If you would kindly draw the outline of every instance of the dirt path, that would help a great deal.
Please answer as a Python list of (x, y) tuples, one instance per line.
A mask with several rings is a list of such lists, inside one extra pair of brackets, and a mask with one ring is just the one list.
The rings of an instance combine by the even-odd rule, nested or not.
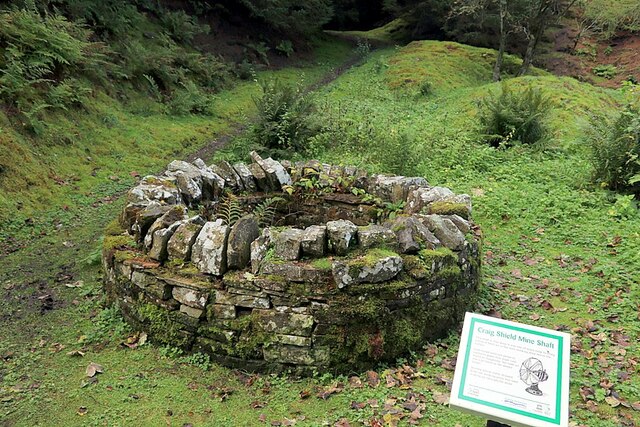
[[(234, 138), (240, 135), (248, 129), (250, 122), (237, 125), (224, 134), (215, 139), (209, 141), (202, 147), (195, 152), (187, 156), (185, 160), (190, 161), (200, 158), (205, 160), (212, 158), (215, 152), (226, 146)], [(324, 75), (321, 79), (305, 88), (304, 93), (310, 93), (316, 91), (330, 84), (347, 71), (354, 66), (364, 61), (361, 55), (354, 54), (347, 59), (343, 64)]]
[[(74, 220), (77, 225), (64, 227), (53, 232), (23, 241), (13, 241), (10, 245), (0, 248), (0, 298), (7, 304), (0, 304), (0, 322), (15, 321), (30, 313), (35, 314), (64, 307), (67, 304), (58, 297), (60, 287), (72, 282), (87, 269), (84, 264), (85, 260), (95, 248), (105, 224), (115, 216), (120, 207), (125, 191), (109, 195), (109, 206), (98, 204), (99, 208), (89, 207), (79, 210)], [(212, 158), (215, 153), (248, 129), (250, 123), (237, 123), (223, 134), (209, 141), (196, 151), (186, 156), (185, 160), (192, 161), (199, 158), (207, 160)], [(305, 92), (313, 92), (329, 84), (361, 61), (362, 57), (354, 54), (338, 67), (307, 88)]]

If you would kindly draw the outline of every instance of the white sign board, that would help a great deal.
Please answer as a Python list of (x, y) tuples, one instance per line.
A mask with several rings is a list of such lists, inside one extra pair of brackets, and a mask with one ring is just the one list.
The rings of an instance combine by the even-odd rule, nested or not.
[(570, 335), (560, 332), (471, 313), (466, 313), (450, 400), (450, 406), (513, 426), (536, 427), (568, 427)]

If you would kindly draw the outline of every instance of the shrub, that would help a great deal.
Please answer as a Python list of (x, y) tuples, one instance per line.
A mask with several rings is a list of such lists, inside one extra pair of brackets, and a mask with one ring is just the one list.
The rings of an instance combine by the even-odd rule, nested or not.
[(71, 76), (83, 75), (88, 77), (105, 78), (107, 71), (114, 68), (105, 61), (107, 50), (103, 44), (90, 42), (91, 32), (79, 24), (68, 21), (63, 17), (55, 14), (42, 16), (34, 9), (12, 9), (0, 12), (0, 102), (13, 106), (24, 115), (33, 129), (37, 127), (39, 118), (44, 110), (54, 108), (65, 109), (69, 106), (82, 103), (89, 92), (88, 88)]
[(432, 95), (433, 91), (433, 87), (432, 83), (428, 80), (425, 80), (420, 83), (419, 90), (420, 94), (426, 97)]
[(294, 48), (292, 42), (289, 40), (282, 40), (276, 47), (276, 51), (280, 54), (284, 56), (289, 57), (294, 53)]
[(200, 25), (195, 18), (181, 10), (179, 11), (167, 11), (162, 14), (160, 20), (161, 24), (171, 38), (182, 43), (191, 43), (196, 35), (202, 33), (208, 33), (210, 29), (208, 25)]
[(206, 114), (210, 112), (211, 100), (209, 96), (201, 91), (196, 84), (191, 81), (187, 81), (181, 85), (181, 87), (173, 91), (170, 98), (168, 100), (167, 104), (172, 114), (179, 115), (183, 115), (191, 113), (202, 114)]
[(593, 68), (592, 71), (594, 75), (598, 76), (603, 77), (610, 80), (611, 79), (616, 76), (617, 72), (618, 71), (616, 66), (608, 64), (609, 65), (599, 65)]
[(541, 90), (529, 86), (522, 92), (514, 92), (507, 84), (503, 83), (500, 94), (494, 94), (484, 99), (481, 103), (480, 119), (484, 134), (484, 139), (493, 146), (510, 146), (517, 142), (525, 144), (533, 144), (541, 140), (547, 135), (543, 122), (551, 107), (551, 101), (547, 96), (543, 95)]
[(591, 159), (594, 169), (594, 179), (601, 184), (615, 190), (628, 190), (640, 195), (640, 102), (636, 100), (626, 105), (617, 117), (613, 118), (603, 117), (592, 120), (590, 131)]
[(301, 151), (305, 149), (308, 138), (315, 134), (317, 129), (312, 120), (312, 114), (314, 110), (313, 104), (300, 87), (284, 85), (276, 80), (261, 84), (263, 93), (259, 98), (253, 98), (258, 112), (258, 119), (253, 128), (253, 137), (258, 144), (270, 150), (288, 150)]

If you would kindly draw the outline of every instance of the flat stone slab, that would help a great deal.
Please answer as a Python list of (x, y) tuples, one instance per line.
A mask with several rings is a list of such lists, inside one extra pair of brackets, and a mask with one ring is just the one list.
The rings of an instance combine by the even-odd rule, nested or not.
[(194, 264), (201, 272), (216, 275), (221, 275), (225, 273), (227, 269), (226, 247), (229, 231), (229, 227), (219, 219), (214, 222), (207, 222), (198, 235), (192, 249), (192, 260)]

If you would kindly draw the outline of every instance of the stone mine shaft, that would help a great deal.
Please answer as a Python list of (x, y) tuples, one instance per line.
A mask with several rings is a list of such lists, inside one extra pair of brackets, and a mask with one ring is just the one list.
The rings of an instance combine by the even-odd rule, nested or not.
[(265, 159), (253, 152), (251, 165), (222, 162), (209, 166), (199, 159), (192, 164), (174, 160), (161, 176), (147, 176), (127, 194), (127, 206), (106, 232), (103, 254), (105, 288), (110, 302), (118, 305), (127, 320), (159, 343), (205, 352), (219, 363), (248, 370), (289, 371), (304, 375), (316, 371), (341, 372), (364, 369), (382, 361), (392, 361), (447, 333), (473, 304), (480, 276), (480, 232), (471, 220), (471, 201), (468, 195), (456, 195), (446, 188), (430, 186), (424, 178), (368, 174), (353, 167), (328, 165), (313, 161), (295, 163)]

